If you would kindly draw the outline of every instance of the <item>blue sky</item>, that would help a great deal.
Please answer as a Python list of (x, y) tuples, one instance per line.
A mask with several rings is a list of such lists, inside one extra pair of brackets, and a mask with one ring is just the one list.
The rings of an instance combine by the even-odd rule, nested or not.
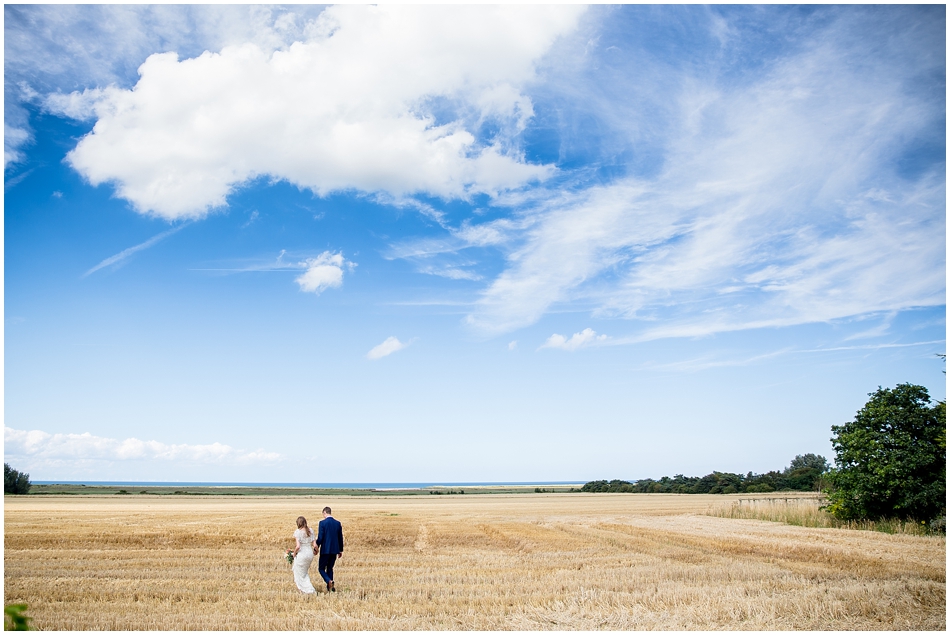
[(812, 452), (831, 458), (830, 426), (848, 421), (876, 387), (915, 382), (943, 400), (946, 315), (945, 18), (944, 6), (522, 6), (118, 6), (6, 5), (5, 34), (5, 460), (39, 480), (170, 480), (310, 482), (587, 480), (781, 469), (797, 454)]

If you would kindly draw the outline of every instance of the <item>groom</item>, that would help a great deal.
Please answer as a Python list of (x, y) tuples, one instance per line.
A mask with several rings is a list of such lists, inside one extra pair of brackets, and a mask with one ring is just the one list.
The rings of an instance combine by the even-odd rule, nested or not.
[(318, 570), (326, 585), (328, 592), (336, 592), (333, 577), (333, 568), (337, 558), (343, 556), (343, 536), (341, 523), (332, 517), (330, 507), (324, 507), (323, 512), (324, 519), (319, 522), (316, 542), (319, 548)]

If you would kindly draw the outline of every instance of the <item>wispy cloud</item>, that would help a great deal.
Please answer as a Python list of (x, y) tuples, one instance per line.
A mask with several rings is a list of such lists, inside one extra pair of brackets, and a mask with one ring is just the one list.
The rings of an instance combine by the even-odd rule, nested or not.
[(385, 341), (371, 349), (366, 356), (369, 360), (376, 360), (392, 354), (409, 346), (412, 341), (404, 343), (394, 336), (390, 336)]
[(894, 348), (904, 348), (922, 346), (927, 346), (937, 344), (945, 344), (947, 340), (935, 340), (907, 343), (886, 343), (858, 345), (796, 350), (790, 352), (799, 353), (819, 353), (854, 350), (876, 350)]
[[(945, 344), (945, 340), (932, 340), (919, 342), (903, 343), (886, 343), (804, 349), (789, 347), (749, 357), (718, 356), (714, 353), (698, 358), (660, 364), (648, 363), (641, 366), (642, 370), (659, 371), (682, 372), (691, 373), (718, 368), (748, 366), (778, 357), (794, 355), (804, 355), (841, 352), (848, 351), (872, 351), (899, 348), (909, 348), (939, 344)], [(617, 344), (612, 340), (611, 344)]]
[[(558, 307), (592, 302), (595, 315), (636, 320), (644, 338), (691, 336), (772, 325), (791, 325), (945, 303), (945, 171), (941, 162), (931, 162), (912, 176), (898, 173), (896, 161), (943, 119), (943, 101), (905, 81), (908, 74), (942, 70), (943, 60), (929, 55), (912, 19), (894, 29), (887, 51), (875, 50), (866, 33), (855, 27), (865, 14), (830, 13), (840, 18), (807, 35), (796, 33), (799, 44), (744, 81), (722, 81), (716, 73), (696, 74), (694, 66), (662, 68), (676, 81), (657, 81), (648, 103), (670, 104), (661, 112), (626, 112), (626, 120), (610, 110), (640, 101), (633, 99), (605, 101), (597, 117), (614, 123), (617, 138), (642, 139), (643, 127), (662, 120), (663, 124), (649, 139), (661, 159), (656, 172), (628, 175), (606, 185), (535, 193), (518, 212), (524, 230), (499, 242), (508, 264), (486, 289), (465, 322), (483, 334), (493, 335), (528, 326)], [(642, 59), (645, 75), (660, 71)]]
[[(32, 168), (25, 171), (12, 178), (5, 180), (4, 184), (5, 190), (14, 187), (27, 178), (35, 170)], [(5, 156), (5, 165), (12, 162), (16, 161), (18, 156), (15, 152), (7, 151), (7, 156)]]
[(554, 348), (572, 351), (595, 344), (604, 342), (609, 338), (605, 335), (598, 335), (591, 328), (586, 328), (578, 333), (574, 333), (569, 339), (562, 335), (558, 334), (553, 334), (540, 346), (538, 350), (546, 348)]
[(247, 221), (241, 225), (241, 229), (245, 229), (257, 221), (260, 217), (259, 210), (253, 210), (249, 217)]
[[(479, 281), (484, 277), (472, 269), (478, 261), (464, 257), (459, 253), (472, 246), (465, 241), (451, 236), (447, 238), (433, 238), (404, 241), (390, 245), (389, 249), (382, 254), (388, 260), (402, 259), (410, 262), (415, 268), (417, 272), (457, 280)], [(453, 230), (447, 227), (450, 232)]]
[(663, 364), (645, 364), (641, 368), (656, 371), (685, 372), (685, 373), (698, 372), (715, 368), (736, 367), (751, 365), (789, 353), (792, 349), (787, 348), (780, 350), (744, 358), (731, 358), (721, 359), (711, 355), (698, 358)]
[[(307, 261), (311, 257), (300, 255), (288, 256), (287, 250), (281, 250), (275, 258), (251, 258), (238, 261), (240, 264), (233, 266), (203, 267), (194, 267), (189, 270), (195, 271), (218, 272), (223, 274), (257, 272), (274, 272), (299, 271), (307, 268)], [(231, 260), (222, 264), (231, 264)]]
[(445, 266), (430, 265), (420, 267), (416, 270), (420, 273), (442, 277), (454, 280), (463, 280), (478, 281), (482, 279), (482, 276), (472, 271), (449, 265)]
[(890, 330), (894, 319), (897, 315), (897, 311), (892, 311), (887, 313), (879, 324), (860, 332), (852, 334), (845, 338), (845, 341), (860, 339), (868, 339), (880, 337), (887, 334)]
[(21, 430), (4, 427), (4, 454), (8, 457), (28, 457), (34, 459), (48, 459), (80, 461), (127, 461), (134, 460), (183, 462), (213, 464), (241, 465), (276, 462), (282, 459), (280, 454), (263, 450), (249, 451), (236, 449), (228, 445), (217, 443), (201, 445), (183, 444), (167, 444), (152, 440), (145, 441), (135, 438), (120, 439), (95, 436), (89, 433), (50, 433), (39, 430)]
[(85, 272), (81, 277), (82, 279), (103, 268), (111, 266), (119, 266), (127, 259), (134, 254), (150, 247), (156, 244), (167, 237), (183, 229), (189, 223), (182, 223), (151, 238), (142, 243), (126, 249), (110, 257), (105, 259), (95, 266)]

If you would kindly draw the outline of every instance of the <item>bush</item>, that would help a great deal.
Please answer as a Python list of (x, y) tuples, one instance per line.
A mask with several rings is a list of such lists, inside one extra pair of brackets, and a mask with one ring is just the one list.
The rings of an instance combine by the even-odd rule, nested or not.
[(4, 494), (19, 494), (23, 495), (28, 494), (31, 486), (29, 478), (29, 474), (22, 473), (14, 469), (6, 463), (4, 463), (4, 471), (5, 475), (4, 490)]
[(11, 604), (5, 606), (4, 617), (4, 630), (12, 631), (29, 630), (33, 630), (28, 623), (32, 619), (24, 614), (27, 608), (27, 604)]

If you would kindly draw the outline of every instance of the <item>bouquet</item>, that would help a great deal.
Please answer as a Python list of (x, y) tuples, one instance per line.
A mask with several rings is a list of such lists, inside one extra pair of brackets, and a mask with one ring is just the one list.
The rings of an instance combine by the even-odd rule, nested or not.
[(288, 549), (285, 553), (285, 558), (288, 562), (289, 563), (293, 564), (294, 560), (294, 557), (293, 550)]

